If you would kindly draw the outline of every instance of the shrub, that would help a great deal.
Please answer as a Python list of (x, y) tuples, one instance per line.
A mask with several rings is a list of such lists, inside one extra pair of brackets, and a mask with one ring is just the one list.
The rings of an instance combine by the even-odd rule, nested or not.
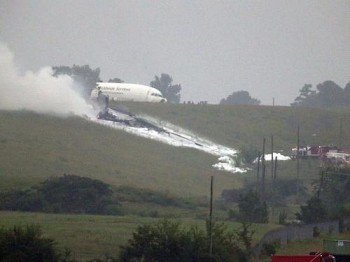
[(245, 194), (241, 194), (240, 197), (238, 206), (239, 206), (240, 219), (243, 221), (259, 223), (267, 223), (268, 221), (268, 210), (266, 202), (262, 202), (259, 197), (258, 193), (252, 190), (250, 190)]
[(307, 205), (303, 206), (304, 205), (300, 206), (301, 212), (296, 214), (297, 219), (298, 219), (306, 223), (310, 223), (321, 222), (326, 221), (328, 217), (326, 209), (324, 205), (320, 199), (318, 197), (314, 196), (307, 201)]
[(20, 190), (0, 193), (0, 209), (5, 210), (36, 211), (40, 211), (52, 213), (79, 213), (102, 214), (111, 214), (113, 215), (121, 213), (118, 209), (118, 202), (112, 200), (112, 191), (108, 185), (98, 180), (72, 175), (65, 175), (61, 177), (54, 177), (47, 180), (37, 187), (25, 190)]
[(210, 257), (209, 250), (209, 223), (207, 223), (207, 231), (205, 232), (196, 227), (192, 227), (188, 230), (183, 229), (179, 223), (167, 220), (163, 220), (158, 223), (151, 225), (145, 225), (139, 226), (133, 234), (133, 238), (129, 240), (127, 245), (121, 247), (120, 257), (120, 261), (154, 261), (161, 262), (165, 261), (169, 262), (176, 261), (183, 262), (198, 261), (249, 261), (251, 253), (251, 237), (253, 233), (249, 231), (249, 226), (245, 224), (240, 232), (229, 232), (223, 223), (212, 223), (212, 257)]
[(25, 261), (29, 262), (48, 261), (53, 262), (59, 260), (59, 255), (54, 247), (55, 243), (53, 239), (43, 237), (39, 226), (29, 225), (24, 227), (20, 226), (15, 226), (9, 229), (1, 228), (0, 231), (0, 255), (1, 261)]

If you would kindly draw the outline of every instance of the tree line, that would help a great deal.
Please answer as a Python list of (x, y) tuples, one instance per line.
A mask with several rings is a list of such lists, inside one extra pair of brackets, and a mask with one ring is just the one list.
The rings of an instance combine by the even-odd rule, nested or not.
[[(329, 107), (334, 106), (350, 105), (350, 81), (343, 89), (334, 82), (331, 79), (317, 85), (314, 91), (311, 84), (305, 84), (299, 91), (300, 94), (295, 99), (291, 106)], [(74, 81), (80, 84), (82, 93), (86, 99), (89, 97), (92, 90), (96, 86), (96, 82), (101, 82), (100, 73), (101, 73), (99, 68), (91, 69), (89, 65), (80, 66), (76, 64), (71, 67), (67, 66), (52, 66), (54, 76), (63, 75), (68, 75), (73, 78)], [(181, 97), (181, 92), (182, 88), (181, 84), (173, 84), (173, 78), (168, 74), (162, 72), (160, 76), (155, 75), (154, 80), (150, 81), (149, 86), (153, 87), (159, 90), (170, 103), (180, 103)], [(260, 105), (261, 101), (251, 96), (248, 91), (243, 90), (233, 91), (235, 92), (220, 100), (219, 104), (242, 105)], [(117, 77), (115, 77), (108, 80), (108, 82), (123, 83), (124, 81)]]
[[(320, 107), (346, 106), (350, 105), (350, 82), (343, 88), (342, 88), (334, 82), (330, 80), (328, 80), (321, 83), (316, 86), (316, 90), (314, 90), (311, 84), (305, 84), (299, 91), (299, 95), (295, 98), (293, 103), (291, 103), (291, 106)], [(260, 100), (257, 99), (250, 96), (249, 92), (241, 90), (242, 91), (236, 91), (229, 95), (228, 97), (221, 100), (219, 104), (251, 105), (260, 105)]]
[(324, 82), (317, 85), (315, 91), (311, 84), (305, 84), (299, 91), (299, 96), (295, 98), (295, 99), (291, 106), (297, 106), (320, 107), (345, 106), (350, 105), (350, 82), (346, 84), (346, 85), (343, 89), (333, 81), (328, 80)]

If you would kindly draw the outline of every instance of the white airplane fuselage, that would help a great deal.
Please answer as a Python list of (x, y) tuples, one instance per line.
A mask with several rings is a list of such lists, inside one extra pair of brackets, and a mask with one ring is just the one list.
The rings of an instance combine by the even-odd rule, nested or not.
[(124, 101), (147, 102), (167, 102), (166, 98), (163, 97), (162, 93), (158, 90), (152, 87), (136, 84), (122, 83), (96, 82), (96, 87), (91, 91), (91, 97), (96, 99), (100, 90), (104, 95), (108, 96), (110, 100), (117, 101)]

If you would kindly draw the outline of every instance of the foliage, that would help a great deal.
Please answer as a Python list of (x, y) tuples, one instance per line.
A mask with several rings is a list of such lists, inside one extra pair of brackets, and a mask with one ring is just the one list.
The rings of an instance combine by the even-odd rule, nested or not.
[(287, 220), (287, 212), (284, 210), (282, 210), (279, 214), (279, 222), (277, 222), (281, 225), (285, 225)]
[(346, 85), (344, 89), (337, 85), (335, 82), (329, 80), (324, 82), (317, 85), (317, 91), (312, 90), (312, 84), (305, 84), (302, 89), (299, 90), (300, 94), (294, 101), (290, 106), (300, 106), (323, 107), (330, 107), (339, 106), (350, 105), (350, 82)]
[(313, 223), (326, 221), (328, 217), (326, 209), (321, 199), (316, 196), (312, 196), (307, 202), (307, 205), (301, 205), (300, 208), (300, 213), (296, 214), (297, 219), (298, 219), (306, 223)]
[(250, 189), (246, 194), (241, 194), (240, 197), (238, 205), (239, 208), (240, 218), (243, 221), (258, 223), (268, 223), (268, 208), (266, 202), (261, 200), (258, 193)]
[(342, 173), (328, 170), (321, 172), (319, 187), (317, 193), (329, 215), (332, 219), (344, 217), (345, 205), (350, 201), (350, 197), (348, 193), (348, 190), (350, 186), (350, 178), (349, 173)]
[(167, 100), (170, 103), (176, 103), (176, 104), (180, 102), (180, 97), (181, 86), (180, 84), (174, 85), (172, 85), (172, 83), (173, 79), (167, 74), (162, 73), (160, 77), (156, 76), (155, 75), (155, 80), (154, 80), (150, 82), (150, 86), (155, 88), (159, 90)]
[(0, 229), (0, 255), (1, 261), (25, 261), (27, 262), (50, 261), (50, 262), (59, 261), (60, 254), (55, 250), (55, 243), (53, 239), (47, 238), (42, 237), (42, 233), (39, 226), (29, 225), (24, 227), (20, 226), (15, 226), (9, 229), (3, 228)]
[(67, 75), (73, 78), (73, 80), (79, 84), (80, 84), (83, 89), (82, 92), (85, 98), (91, 97), (90, 96), (91, 92), (95, 87), (97, 82), (101, 81), (100, 78), (100, 69), (98, 68), (94, 69), (91, 69), (89, 65), (85, 65), (81, 66), (77, 65), (73, 65), (72, 67), (64, 66), (56, 66), (52, 67), (54, 73), (53, 74), (54, 76), (63, 75)]
[(66, 212), (71, 213), (80, 213), (103, 214), (107, 205), (111, 203), (111, 196), (112, 192), (108, 185), (98, 180), (72, 175), (63, 175), (65, 176), (52, 178), (43, 182), (39, 190), (44, 200), (46, 206), (45, 210), (49, 210), (56, 213)]
[(274, 254), (276, 254), (277, 249), (279, 249), (281, 245), (280, 240), (278, 239), (276, 239), (270, 242), (264, 243), (263, 242), (262, 249), (260, 255), (260, 257), (269, 257)]
[(5, 210), (38, 211), (58, 213), (79, 213), (102, 214), (108, 213), (110, 205), (113, 204), (111, 197), (112, 193), (108, 185), (100, 181), (73, 175), (65, 175), (61, 177), (54, 177), (47, 180), (37, 187), (25, 190), (19, 190), (0, 193), (0, 209)]
[(121, 247), (120, 261), (158, 261), (156, 262), (168, 261), (248, 261), (251, 254), (251, 237), (253, 233), (249, 230), (249, 226), (245, 224), (240, 232), (233, 233), (228, 231), (226, 226), (222, 223), (213, 223), (212, 228), (212, 258), (209, 254), (209, 223), (207, 223), (207, 231), (206, 233), (196, 227), (192, 227), (188, 230), (183, 229), (179, 223), (167, 220), (163, 220), (153, 225), (143, 225), (138, 227), (135, 233), (133, 233), (133, 238), (128, 241), (128, 245)]
[(256, 99), (251, 97), (248, 91), (236, 91), (238, 92), (234, 92), (225, 99), (220, 100), (220, 104), (224, 104), (241, 105), (260, 105), (260, 101)]

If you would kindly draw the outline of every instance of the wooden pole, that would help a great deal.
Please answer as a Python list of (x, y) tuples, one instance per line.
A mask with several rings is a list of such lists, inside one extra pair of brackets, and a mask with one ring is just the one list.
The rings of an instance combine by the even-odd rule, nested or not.
[(213, 202), (213, 176), (211, 176), (210, 194), (210, 202), (209, 219), (209, 251), (210, 261), (212, 261), (212, 253), (213, 247), (212, 230), (212, 220)]
[(340, 150), (342, 147), (342, 136), (343, 122), (343, 118), (341, 118), (340, 121), (339, 131), (338, 146)]
[(262, 199), (265, 200), (265, 174), (266, 170), (265, 161), (265, 144), (266, 140), (264, 136), (263, 141), (263, 145), (262, 162), (262, 194), (261, 192), (262, 196)]
[(271, 176), (273, 180), (274, 172), (274, 145), (273, 134), (271, 137)]
[(299, 153), (300, 147), (300, 127), (298, 124), (297, 131), (297, 176), (296, 187), (296, 191), (297, 199), (299, 199), (299, 181), (300, 165), (300, 151)]
[(274, 182), (276, 180), (277, 176), (277, 157), (275, 157), (275, 161), (274, 172)]
[(273, 172), (274, 172), (272, 176), (272, 199), (271, 203), (272, 209), (271, 216), (273, 221), (274, 216), (275, 206), (275, 189), (276, 183), (275, 179), (276, 181), (277, 165), (277, 157), (276, 155), (274, 163), (274, 167)]
[(259, 179), (260, 171), (260, 160), (261, 154), (262, 153), (258, 152), (258, 157), (257, 172), (257, 180), (256, 189), (258, 193), (259, 191), (259, 184), (260, 180), (259, 182), (260, 178)]

